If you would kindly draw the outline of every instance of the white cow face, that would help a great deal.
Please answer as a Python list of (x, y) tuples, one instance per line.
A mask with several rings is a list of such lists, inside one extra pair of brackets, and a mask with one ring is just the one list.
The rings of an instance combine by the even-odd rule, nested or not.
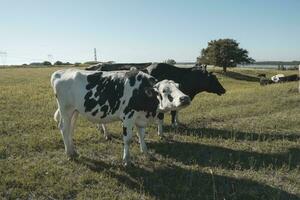
[(168, 80), (164, 80), (159, 82), (153, 87), (158, 90), (159, 96), (160, 105), (159, 106), (159, 110), (162, 112), (167, 112), (173, 110), (178, 110), (189, 105), (191, 101), (189, 96), (186, 95), (179, 90), (179, 84), (175, 83), (174, 81)]

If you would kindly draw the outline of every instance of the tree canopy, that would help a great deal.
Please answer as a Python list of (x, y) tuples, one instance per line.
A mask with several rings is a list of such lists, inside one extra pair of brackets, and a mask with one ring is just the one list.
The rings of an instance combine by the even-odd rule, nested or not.
[(248, 56), (248, 51), (239, 47), (239, 43), (236, 40), (232, 39), (220, 39), (218, 40), (213, 40), (209, 42), (207, 48), (203, 49), (202, 48), (201, 54), (197, 59), (197, 63), (217, 66), (223, 68), (224, 72), (226, 72), (227, 67), (236, 67), (237, 64), (242, 64), (253, 63), (254, 61), (255, 60)]
[(177, 62), (173, 59), (168, 59), (163, 62), (171, 65), (175, 65), (176, 63)]

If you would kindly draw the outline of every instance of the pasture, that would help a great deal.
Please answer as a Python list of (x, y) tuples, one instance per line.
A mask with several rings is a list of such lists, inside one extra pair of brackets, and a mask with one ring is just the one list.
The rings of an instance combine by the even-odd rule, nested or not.
[[(185, 125), (175, 130), (170, 125), (170, 116), (166, 115), (164, 129), (168, 139), (160, 140), (156, 133), (156, 125), (152, 124), (147, 129), (146, 142), (153, 159), (149, 160), (140, 153), (137, 137), (135, 134), (131, 147), (133, 166), (128, 168), (122, 166), (122, 156), (123, 144), (121, 122), (112, 123), (108, 127), (113, 136), (112, 141), (105, 141), (104, 137), (96, 129), (95, 125), (79, 116), (75, 130), (74, 143), (81, 156), (75, 160), (68, 160), (64, 152), (63, 141), (53, 117), (56, 107), (56, 103), (50, 83), (50, 74), (59, 68), (9, 68), (0, 70), (0, 198), (9, 199), (171, 199), (300, 199), (300, 96), (297, 82), (270, 85), (261, 87), (254, 76), (263, 71), (249, 69), (230, 69), (226, 76), (216, 70), (219, 79), (228, 92), (223, 97), (202, 92), (193, 100), (192, 105), (180, 112), (180, 121)], [(268, 75), (279, 73), (275, 70), (264, 71)], [(284, 73), (297, 73), (297, 71), (284, 71)]]

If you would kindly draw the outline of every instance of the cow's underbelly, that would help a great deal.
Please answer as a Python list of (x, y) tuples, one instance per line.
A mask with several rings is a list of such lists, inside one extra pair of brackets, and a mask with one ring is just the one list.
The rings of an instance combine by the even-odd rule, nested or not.
[(139, 113), (135, 120), (135, 124), (140, 127), (146, 127), (148, 122), (153, 120), (153, 118), (151, 117), (147, 118), (146, 116), (147, 115), (143, 113)]
[(93, 115), (90, 113), (84, 112), (80, 112), (81, 115), (85, 117), (90, 121), (94, 123), (108, 123), (116, 121), (119, 121), (120, 119), (121, 118), (117, 115), (108, 115), (104, 117), (102, 117), (103, 115), (103, 113), (99, 112), (98, 114), (94, 115)]

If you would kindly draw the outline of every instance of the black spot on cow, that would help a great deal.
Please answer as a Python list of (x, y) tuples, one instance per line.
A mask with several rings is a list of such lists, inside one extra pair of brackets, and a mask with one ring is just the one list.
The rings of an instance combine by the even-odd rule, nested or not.
[(142, 77), (142, 75), (140, 74), (137, 76), (137, 80), (140, 81), (141, 81)]
[(167, 96), (170, 102), (173, 102), (173, 98), (174, 99), (170, 94)]
[[(86, 88), (88, 91), (84, 97), (85, 101), (84, 104), (85, 108), (85, 112), (90, 112), (97, 106), (101, 107), (101, 109), (100, 109), (103, 113), (104, 114), (100, 117), (103, 118), (110, 114), (114, 114), (118, 109), (120, 105), (120, 100), (123, 95), (124, 89), (125, 79), (123, 78), (114, 78), (111, 76), (103, 76), (103, 72), (98, 72), (87, 76), (87, 80), (88, 84), (87, 83)], [(94, 96), (94, 98), (92, 98), (93, 94), (93, 90), (95, 91)], [(104, 105), (107, 101), (108, 105)]]
[(106, 105), (105, 105), (101, 107), (101, 111), (103, 112), (103, 116), (102, 114), (101, 118), (105, 118), (106, 117), (108, 113), (107, 114), (108, 110), (108, 106)]
[(127, 128), (125, 127), (123, 127), (123, 135), (126, 136), (127, 136)]
[(125, 100), (123, 100), (122, 104), (125, 104)]
[(128, 116), (129, 119), (133, 116), (134, 112), (135, 111), (131, 111), (129, 115)]
[(146, 118), (149, 118), (150, 116), (150, 112), (148, 111), (146, 115)]
[(160, 92), (158, 97), (160, 98), (161, 101), (163, 98), (161, 94)]
[(94, 116), (98, 113), (98, 109), (96, 109), (96, 110), (92, 112), (93, 117)]
[(164, 114), (162, 113), (160, 113), (157, 115), (158, 119), (163, 120), (164, 118)]
[(102, 75), (104, 73), (100, 72), (97, 72), (97, 73), (87, 76), (87, 80), (89, 84), (86, 86), (86, 89), (89, 90), (93, 88), (97, 85), (99, 79)]
[(132, 75), (129, 79), (130, 86), (133, 87), (135, 84), (135, 77), (133, 76)]
[(125, 73), (125, 77), (128, 78), (130, 85), (132, 88), (135, 84), (137, 75), (138, 75), (139, 71), (137, 70), (131, 70)]
[(97, 101), (94, 99), (89, 98), (92, 96), (92, 93), (93, 95), (92, 91), (88, 91), (90, 92), (87, 92), (84, 98), (85, 100), (84, 104), (85, 108), (85, 112), (89, 112), (93, 110), (93, 108), (97, 105)]
[[(132, 96), (129, 101), (127, 106), (124, 110), (124, 114), (126, 115), (133, 110), (138, 111), (142, 111), (147, 112), (147, 113), (146, 117), (151, 115), (152, 114), (153, 117), (156, 116), (156, 112), (159, 102), (157, 98), (158, 94), (158, 92), (154, 90), (151, 81), (148, 79), (150, 78), (142, 77), (141, 82), (139, 88), (133, 90), (133, 92)], [(149, 96), (149, 92), (152, 94)], [(146, 90), (147, 92), (148, 94), (146, 94)]]
[(152, 111), (152, 117), (155, 117), (156, 115), (156, 111)]

